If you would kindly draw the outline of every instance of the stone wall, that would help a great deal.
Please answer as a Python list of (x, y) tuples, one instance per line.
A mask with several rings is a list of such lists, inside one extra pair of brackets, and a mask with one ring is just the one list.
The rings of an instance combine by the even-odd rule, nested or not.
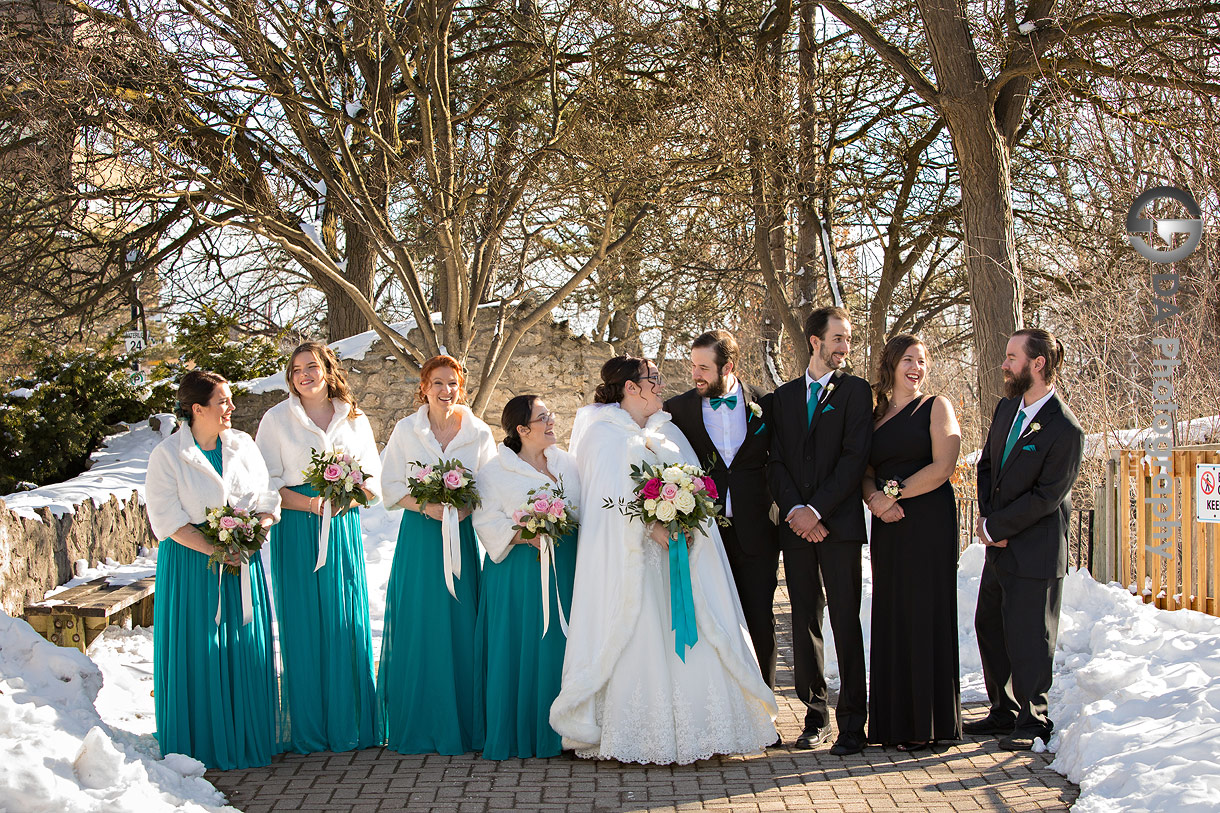
[[(601, 366), (615, 352), (610, 345), (574, 335), (565, 323), (544, 321), (524, 337), (518, 346), (483, 415), (499, 441), (503, 435), (498, 426), (500, 413), (508, 400), (519, 394), (535, 393), (543, 397), (549, 408), (558, 415), (557, 433), (565, 444), (576, 408), (591, 402)], [(379, 445), (383, 446), (397, 421), (418, 409), (415, 399), (419, 384), (418, 377), (409, 373), (378, 338), (361, 358), (344, 358), (349, 380), (361, 409), (368, 413)], [(270, 392), (237, 396), (233, 422), (236, 427), (253, 435), (264, 412), (288, 395), (283, 389)], [(473, 353), (467, 362), (471, 384), (476, 383), (482, 370), (482, 358)], [(484, 327), (484, 335), (490, 334), (489, 325)]]
[(15, 617), (20, 617), (27, 604), (42, 600), (45, 592), (65, 583), (73, 576), (73, 561), (87, 559), (92, 567), (108, 557), (123, 563), (135, 560), (141, 546), (150, 547), (154, 545), (145, 510), (137, 494), (133, 493), (125, 503), (113, 495), (102, 506), (96, 506), (89, 498), (76, 506), (75, 513), (56, 518), (48, 507), (38, 510), (40, 520), (19, 517), (0, 500), (0, 609)]

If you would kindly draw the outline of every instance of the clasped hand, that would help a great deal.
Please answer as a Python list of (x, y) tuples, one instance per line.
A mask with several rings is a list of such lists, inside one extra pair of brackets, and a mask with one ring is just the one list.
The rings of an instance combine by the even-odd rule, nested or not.
[[(444, 507), (442, 504), (434, 503), (429, 503), (422, 506), (421, 510), (425, 515), (438, 521), (443, 521)], [(464, 520), (471, 515), (471, 510), (466, 508), (458, 510), (459, 521)]]
[(790, 527), (797, 535), (808, 541), (818, 543), (824, 540), (828, 535), (828, 530), (824, 524), (808, 506), (801, 506), (792, 511), (787, 520)]
[(871, 513), (882, 521), (889, 523), (895, 522), (904, 518), (905, 514), (897, 499), (886, 495), (881, 491), (876, 491), (867, 499), (866, 504)]

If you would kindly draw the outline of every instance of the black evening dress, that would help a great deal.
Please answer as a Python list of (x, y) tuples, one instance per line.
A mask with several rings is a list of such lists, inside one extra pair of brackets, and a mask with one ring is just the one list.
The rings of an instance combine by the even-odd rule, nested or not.
[[(898, 501), (906, 515), (900, 521), (886, 524), (873, 516), (870, 545), (873, 576), (873, 590), (868, 739), (870, 743), (885, 744), (961, 739), (961, 722), (956, 590), (959, 547), (955, 495), (948, 481), (931, 492)], [(933, 461), (930, 425), (933, 397), (914, 400), (875, 431), (871, 455), (871, 465), (878, 478), (904, 480)]]

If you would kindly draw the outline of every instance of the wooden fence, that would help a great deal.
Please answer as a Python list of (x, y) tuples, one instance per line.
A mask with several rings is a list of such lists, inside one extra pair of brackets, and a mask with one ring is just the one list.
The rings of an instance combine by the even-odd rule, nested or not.
[(1219, 617), (1216, 545), (1217, 523), (1196, 522), (1195, 489), (1196, 466), (1201, 463), (1220, 463), (1220, 447), (1210, 446), (1174, 450), (1173, 474), (1167, 496), (1171, 509), (1167, 516), (1153, 516), (1153, 474), (1142, 450), (1117, 450), (1108, 462), (1106, 484), (1099, 489), (1097, 528), (1092, 573), (1101, 582), (1116, 581), (1163, 610), (1192, 609)]

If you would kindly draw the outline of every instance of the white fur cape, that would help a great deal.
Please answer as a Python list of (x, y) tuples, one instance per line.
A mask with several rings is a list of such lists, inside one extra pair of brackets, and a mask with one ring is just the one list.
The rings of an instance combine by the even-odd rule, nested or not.
[[(616, 507), (603, 508), (603, 500), (632, 499), (634, 486), (629, 476), (632, 463), (683, 462), (699, 465), (692, 448), (664, 411), (654, 414), (641, 429), (627, 412), (616, 406), (582, 407), (576, 422), (582, 427), (574, 453), (578, 461), (582, 485), (580, 502), (582, 513), (568, 642), (564, 661), (561, 690), (550, 711), (550, 724), (563, 738), (565, 748), (595, 748), (602, 738), (596, 715), (596, 695), (608, 681), (639, 621), (643, 575), (643, 545), (654, 544), (641, 521), (624, 516)], [(755, 657), (718, 528), (713, 526), (707, 535), (696, 535), (690, 545), (691, 579), (700, 645), (714, 647), (720, 662), (746, 698), (759, 703), (773, 719), (778, 712), (773, 694), (764, 682)]]
[[(504, 444), (497, 446), (497, 455), (478, 472), (478, 484), (483, 502), (473, 515), (474, 529), (493, 562), (500, 563), (512, 549), (511, 540), (515, 534), (512, 513), (524, 505), (530, 490), (554, 485), (550, 479), (526, 462)], [(561, 481), (566, 501), (578, 512), (581, 495), (580, 477), (575, 458), (557, 446), (553, 445), (544, 450), (548, 469)]]

